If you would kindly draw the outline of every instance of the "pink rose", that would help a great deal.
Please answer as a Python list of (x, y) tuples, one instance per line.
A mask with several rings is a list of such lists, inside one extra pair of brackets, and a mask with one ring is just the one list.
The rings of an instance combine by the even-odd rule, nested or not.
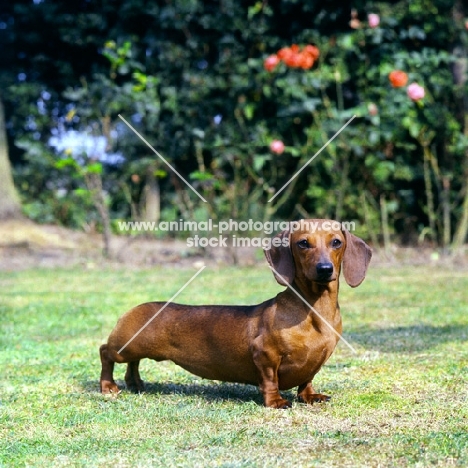
[(285, 148), (285, 147), (284, 143), (280, 140), (273, 140), (270, 144), (270, 150), (274, 153), (278, 154), (279, 155), (283, 153)]
[(265, 59), (264, 63), (264, 67), (268, 72), (272, 72), (280, 62), (280, 58), (276, 55), (271, 55)]
[(408, 86), (407, 91), (408, 96), (414, 101), (417, 101), (424, 98), (425, 94), (425, 92), (424, 88), (416, 83), (413, 83)]
[(371, 28), (375, 28), (379, 25), (380, 21), (380, 18), (378, 14), (375, 14), (371, 13), (369, 14), (368, 15), (368, 19), (369, 27)]

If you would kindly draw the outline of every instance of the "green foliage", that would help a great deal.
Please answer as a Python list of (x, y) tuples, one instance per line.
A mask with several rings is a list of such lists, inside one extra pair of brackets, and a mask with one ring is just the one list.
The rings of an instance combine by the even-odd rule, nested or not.
[[(395, 233), (421, 230), (429, 225), (432, 241), (440, 241), (447, 226), (438, 221), (448, 205), (453, 225), (461, 214), (461, 202), (466, 186), (466, 105), (462, 104), (467, 84), (454, 76), (468, 44), (462, 6), (446, 0), (405, 2), (360, 2), (352, 12), (338, 2), (298, 2), (290, 0), (275, 3), (226, 1), (222, 6), (196, 0), (143, 6), (133, 0), (106, 1), (98, 8), (90, 5), (77, 12), (78, 23), (71, 25), (66, 16), (67, 6), (58, 0), (34, 6), (48, 24), (54, 24), (53, 12), (71, 28), (58, 32), (59, 40), (69, 48), (71, 43), (90, 54), (89, 64), (74, 80), (68, 72), (60, 72), (66, 86), (55, 86), (42, 75), (57, 107), (41, 113), (34, 109), (33, 95), (41, 88), (28, 82), (10, 87), (20, 114), (32, 120), (36, 129), (15, 130), (18, 139), (34, 135), (47, 146), (49, 128), (74, 129), (107, 139), (107, 153), (114, 151), (126, 158), (118, 166), (102, 163), (102, 175), (113, 215), (128, 217), (134, 215), (131, 207), (139, 204), (150, 174), (158, 173), (163, 211), (177, 204), (178, 216), (193, 217), (196, 211), (217, 218), (226, 217), (295, 218), (306, 214), (370, 222), (366, 229), (377, 239), (384, 228), (379, 220), (382, 198), (389, 203), (390, 222)], [(265, 58), (290, 45), (316, 44), (321, 54), (311, 69), (294, 68), (281, 61), (273, 70), (264, 69)], [(118, 117), (120, 113), (179, 170), (210, 203), (207, 208), (154, 156), (148, 157), (148, 149)], [(407, 86), (393, 88), (387, 75), (394, 70), (402, 70), (425, 91), (424, 99), (413, 102), (407, 94)], [(358, 117), (275, 199), (268, 202), (354, 114)], [(286, 148), (282, 154), (273, 153), (268, 146), (274, 140), (282, 140)], [(381, 24), (372, 28), (366, 15), (379, 14)], [(14, 9), (20, 18), (29, 18), (22, 2)], [(451, 183), (448, 200), (442, 189), (447, 179)], [(67, 61), (73, 69), (77, 63), (71, 55)], [(101, 170), (90, 161), (87, 170)], [(361, 203), (363, 195), (370, 203)]]

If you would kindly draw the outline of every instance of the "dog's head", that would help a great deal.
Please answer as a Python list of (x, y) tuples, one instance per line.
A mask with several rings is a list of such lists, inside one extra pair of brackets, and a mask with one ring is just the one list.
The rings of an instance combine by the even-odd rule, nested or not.
[(357, 287), (364, 279), (372, 254), (370, 247), (361, 239), (342, 228), (341, 223), (331, 220), (309, 219), (290, 223), (290, 228), (276, 235), (272, 240), (271, 248), (265, 251), (265, 255), (269, 264), (274, 270), (274, 275), (278, 283), (285, 286), (293, 283), (297, 275), (303, 276), (306, 280), (321, 284), (326, 284), (338, 279), (342, 264), (345, 281), (352, 287)]

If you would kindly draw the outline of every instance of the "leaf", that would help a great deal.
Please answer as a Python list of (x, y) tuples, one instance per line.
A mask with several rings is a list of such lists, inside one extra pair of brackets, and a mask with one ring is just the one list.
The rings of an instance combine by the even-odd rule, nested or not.
[(285, 151), (289, 153), (294, 157), (298, 157), (301, 156), (301, 152), (300, 149), (297, 148), (292, 146), (287, 146), (286, 148), (285, 146)]
[(118, 67), (118, 72), (123, 75), (129, 73), (130, 69), (128, 64), (124, 63)]
[(192, 130), (192, 134), (196, 137), (200, 139), (204, 139), (205, 137), (205, 132), (201, 129), (197, 128), (193, 128)]
[(90, 193), (88, 189), (82, 188), (78, 188), (74, 190), (75, 195), (79, 196), (80, 197), (85, 197), (89, 196)]
[(341, 48), (345, 50), (349, 50), (353, 49), (354, 45), (354, 39), (353, 34), (346, 34), (342, 36), (339, 39), (338, 43), (340, 47)]
[(308, 112), (312, 112), (316, 110), (318, 105), (319, 106), (322, 102), (322, 100), (317, 98), (309, 98), (311, 99), (306, 99), (303, 103), (303, 105), (304, 109)]
[(373, 131), (369, 132), (369, 138), (368, 140), (371, 145), (375, 145), (379, 143), (380, 141), (380, 132), (376, 131)]
[(139, 72), (134, 72), (132, 75), (135, 80), (142, 85), (145, 86), (148, 80), (148, 76), (146, 74)]
[(253, 159), (253, 167), (256, 172), (260, 171), (264, 165), (265, 161), (270, 158), (269, 157), (262, 155), (255, 155)]
[(378, 163), (374, 169), (374, 176), (377, 182), (381, 184), (387, 181), (394, 172), (395, 168), (395, 166), (393, 162), (387, 161), (383, 161)]
[(256, 2), (252, 7), (251, 5), (248, 9), (248, 19), (250, 20), (256, 15), (261, 12), (263, 7), (263, 3), (259, 1), (260, 2)]
[(416, 122), (412, 122), (409, 127), (409, 131), (410, 135), (414, 138), (418, 138), (419, 134), (420, 136), (421, 129), (420, 125)]
[(212, 180), (214, 177), (213, 175), (207, 172), (197, 171), (195, 171), (190, 174), (190, 178), (193, 180), (197, 180), (202, 181)]
[(69, 157), (71, 158), (61, 159), (60, 160), (55, 162), (54, 166), (58, 169), (62, 169), (66, 167), (76, 167), (77, 165), (76, 161), (73, 158)]
[(102, 164), (98, 162), (90, 164), (86, 167), (86, 171), (87, 173), (102, 174), (103, 170)]
[(167, 171), (166, 171), (162, 169), (156, 169), (158, 170), (154, 171), (154, 176), (159, 178), (163, 178), (167, 176)]
[(76, 113), (76, 109), (74, 108), (73, 108), (69, 110), (65, 117), (65, 119), (67, 122), (71, 122)]
[(266, 85), (264, 86), (263, 87), (263, 93), (265, 97), (270, 98), (272, 95), (271, 86)]
[(313, 198), (322, 198), (325, 196), (326, 192), (326, 190), (319, 186), (315, 185), (310, 185), (307, 190), (307, 195)]
[(250, 104), (246, 104), (243, 110), (244, 112), (244, 114), (247, 119), (248, 120), (252, 120), (252, 119), (254, 115), (255, 107), (253, 104), (249, 103)]

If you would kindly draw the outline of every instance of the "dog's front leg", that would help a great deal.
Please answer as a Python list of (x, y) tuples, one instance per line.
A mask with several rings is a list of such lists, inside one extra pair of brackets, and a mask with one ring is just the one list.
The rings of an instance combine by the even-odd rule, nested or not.
[(257, 368), (259, 376), (259, 388), (263, 396), (265, 406), (273, 408), (282, 409), (291, 408), (291, 402), (281, 397), (279, 392), (278, 377), (278, 370), (280, 363), (280, 357), (266, 350), (262, 346), (257, 346), (254, 352), (254, 362)]
[(278, 409), (286, 409), (292, 406), (291, 402), (281, 397), (278, 386), (277, 378), (274, 378), (272, 375), (274, 371), (270, 368), (264, 369), (264, 370), (264, 372), (259, 387), (260, 390), (263, 395), (264, 401), (265, 406)]
[(140, 377), (139, 370), (139, 365), (140, 361), (134, 361), (128, 363), (127, 370), (125, 376), (125, 381), (128, 389), (135, 393), (140, 393), (144, 391), (144, 383)]

